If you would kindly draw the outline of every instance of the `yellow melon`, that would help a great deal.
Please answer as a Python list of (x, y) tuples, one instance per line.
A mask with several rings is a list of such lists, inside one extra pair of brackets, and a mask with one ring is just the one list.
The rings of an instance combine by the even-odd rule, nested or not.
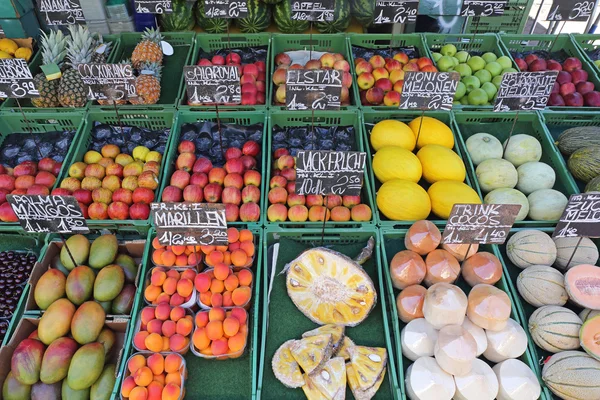
[(385, 182), (379, 189), (376, 200), (379, 210), (390, 220), (407, 221), (414, 221), (427, 218), (431, 210), (431, 203), (426, 191), (417, 183), (406, 180), (399, 179), (396, 179)]
[(447, 180), (439, 181), (430, 186), (427, 192), (430, 197), (432, 212), (442, 219), (448, 219), (454, 204), (481, 204), (481, 200), (477, 192), (462, 182)]
[(388, 146), (378, 150), (373, 159), (373, 171), (378, 180), (383, 183), (393, 179), (403, 179), (415, 182), (420, 180), (422, 173), (422, 167), (418, 158), (410, 151), (400, 147)]
[[(444, 123), (432, 117), (425, 116), (416, 118), (409, 123), (409, 125), (416, 138), (418, 134), (418, 142), (416, 146), (418, 149), (429, 144), (437, 144), (452, 149), (454, 146), (454, 136), (452, 130)], [(419, 132), (419, 126), (421, 126), (420, 133)]]
[(423, 173), (423, 177), (427, 182), (432, 183), (443, 180), (450, 180), (464, 182), (466, 175), (466, 168), (461, 158), (452, 150), (446, 147), (439, 145), (431, 144), (425, 146), (418, 151), (417, 156), (422, 165)]
[(401, 121), (391, 120), (383, 120), (376, 124), (371, 131), (370, 138), (371, 145), (375, 151), (387, 146), (397, 146), (412, 151), (415, 147), (416, 139), (410, 127)]

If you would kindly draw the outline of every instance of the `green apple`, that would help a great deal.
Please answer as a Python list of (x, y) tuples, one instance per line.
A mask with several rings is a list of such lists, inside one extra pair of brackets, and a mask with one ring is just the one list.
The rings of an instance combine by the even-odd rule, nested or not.
[(439, 70), (443, 72), (447, 72), (450, 68), (454, 67), (454, 65), (452, 57), (448, 56), (442, 56), (437, 62), (437, 66)]
[(491, 73), (487, 70), (485, 69), (483, 69), (478, 71), (473, 75), (475, 76), (479, 79), (481, 83), (483, 83), (490, 82), (492, 79)]
[(432, 55), (433, 60), (436, 64), (438, 61), (442, 56), (443, 55), (438, 52), (433, 52)]
[(481, 56), (487, 64), (488, 63), (493, 62), (497, 60), (497, 56), (493, 53), (491, 52), (486, 52)]
[(600, 59), (596, 60), (595, 59), (594, 63), (596, 66), (600, 68)]
[(454, 100), (460, 100), (465, 96), (466, 92), (466, 85), (462, 82), (458, 82), (457, 88), (455, 93)]
[(512, 72), (510, 73), (515, 72), (520, 72), (515, 69), (511, 67), (512, 68), (507, 68), (503, 69), (501, 74), (503, 75), (505, 73)]
[(464, 63), (468, 60), (470, 56), (468, 52), (464, 51), (460, 51), (456, 53), (455, 56), (458, 60), (460, 63)]
[(501, 56), (495, 61), (500, 64), (503, 69), (510, 68), (513, 66), (513, 65), (510, 58), (507, 56)]
[(475, 72), (485, 68), (486, 64), (485, 60), (482, 57), (478, 56), (472, 56), (467, 62), (467, 63), (471, 68), (473, 72)]
[(488, 97), (488, 101), (491, 101), (494, 97), (498, 90), (494, 84), (490, 82), (486, 82), (482, 84), (481, 89), (485, 91), (486, 92)]
[(465, 97), (461, 98), (460, 103), (463, 105), (469, 105), (468, 97), (467, 96), (463, 96)]
[(492, 63), (488, 63), (485, 67), (485, 69), (489, 71), (493, 77), (500, 75), (502, 71), (502, 67), (499, 63), (495, 62), (490, 62)]
[(480, 80), (475, 76), (470, 76), (463, 78), (462, 81), (465, 85), (468, 93), (476, 89), (480, 88), (481, 84)]
[(467, 76), (471, 76), (472, 72), (470, 67), (465, 63), (461, 63), (454, 67), (454, 71), (458, 72), (460, 74), (461, 78), (463, 78)]
[(492, 79), (492, 83), (498, 88), (500, 87), (502, 79), (502, 76), (497, 76)]
[(468, 101), (470, 105), (485, 105), (488, 101), (488, 95), (485, 90), (481, 89), (482, 88), (478, 88), (471, 91), (468, 95)]
[(456, 101), (453, 101), (452, 105), (454, 106), (458, 106), (461, 105), (460, 101), (454, 100)]
[(460, 63), (458, 59), (456, 57), (452, 57), (452, 58), (454, 65), (455, 66), (456, 66)]
[(440, 49), (440, 53), (445, 56), (454, 56), (457, 52), (457, 51), (456, 47), (452, 44), (446, 44)]

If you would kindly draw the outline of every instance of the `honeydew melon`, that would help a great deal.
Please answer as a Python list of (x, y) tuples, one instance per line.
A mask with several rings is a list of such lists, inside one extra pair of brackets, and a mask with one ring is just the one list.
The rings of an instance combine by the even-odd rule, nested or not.
[(528, 162), (521, 165), (517, 168), (518, 177), (518, 181), (516, 188), (524, 194), (527, 195), (541, 189), (551, 189), (554, 185), (556, 179), (556, 175), (554, 169), (546, 163), (531, 161), (533, 162)]
[(438, 331), (423, 318), (410, 321), (401, 331), (401, 342), (402, 354), (410, 360), (415, 361), (421, 357), (430, 357), (434, 355), (434, 346), (438, 339)]
[(516, 168), (509, 161), (502, 159), (488, 159), (479, 164), (476, 169), (476, 175), (481, 189), (485, 192), (489, 192), (495, 189), (502, 188), (514, 188), (518, 181), (518, 174)]
[(529, 203), (526, 196), (518, 190), (510, 188), (499, 188), (491, 191), (484, 198), (484, 204), (516, 204), (521, 206), (521, 207), (516, 217), (516, 221), (520, 221), (525, 219), (529, 212)]
[(536, 162), (540, 160), (542, 155), (542, 147), (539, 141), (535, 137), (524, 134), (518, 134), (512, 136), (503, 143), (505, 147), (504, 154), (504, 159), (512, 163), (516, 167), (517, 167), (528, 162)]
[(568, 198), (562, 193), (553, 189), (540, 189), (528, 195), (529, 209), (528, 217), (533, 220), (538, 221), (554, 221), (560, 219), (561, 216), (568, 202)]
[(487, 133), (476, 133), (468, 138), (466, 141), (467, 150), (472, 161), (475, 166), (488, 159), (502, 159), (503, 147), (501, 142), (495, 137)]

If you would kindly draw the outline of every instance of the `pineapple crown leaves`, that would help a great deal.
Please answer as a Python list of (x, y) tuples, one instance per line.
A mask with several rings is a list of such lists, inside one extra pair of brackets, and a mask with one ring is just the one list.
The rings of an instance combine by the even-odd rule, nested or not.
[(41, 45), (43, 49), (42, 53), (43, 63), (46, 65), (54, 63), (60, 67), (67, 53), (67, 47), (71, 41), (70, 37), (66, 36), (59, 30), (55, 31), (51, 31), (49, 37), (45, 32), (41, 30)]
[(71, 41), (67, 51), (67, 56), (69, 60), (69, 65), (75, 69), (80, 64), (90, 63), (93, 52), (92, 46), (94, 42), (93, 37), (88, 28), (80, 25), (70, 25), (68, 28), (71, 35)]
[(157, 78), (160, 83), (162, 72), (162, 66), (157, 63), (153, 62), (143, 62), (145, 63), (141, 63), (139, 70), (140, 76), (143, 76), (142, 72), (147, 71), (151, 72), (151, 76), (152, 75)]
[(104, 44), (106, 47), (104, 53), (103, 51), (103, 55), (107, 57), (110, 55), (111, 49), (113, 43), (111, 42), (105, 42), (101, 33), (94, 33), (93, 36), (94, 41), (92, 47), (95, 51), (100, 45)]
[(160, 32), (160, 29), (157, 28), (156, 30), (153, 28), (146, 28), (146, 29), (142, 35), (142, 41), (149, 41), (154, 43), (159, 44), (164, 38)]

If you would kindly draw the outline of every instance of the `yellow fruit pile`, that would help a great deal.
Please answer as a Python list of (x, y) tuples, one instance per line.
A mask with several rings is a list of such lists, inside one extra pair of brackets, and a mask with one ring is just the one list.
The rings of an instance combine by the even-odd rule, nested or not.
[(28, 48), (24, 47), (20, 47), (16, 42), (8, 38), (4, 38), (0, 40), (0, 59), (6, 59), (19, 58), (24, 59), (28, 62), (32, 55), (32, 50)]
[[(373, 127), (370, 137), (371, 146), (376, 152), (373, 159), (373, 172), (382, 185), (377, 193), (377, 204), (380, 211), (390, 220), (411, 221), (427, 218), (431, 212), (443, 219), (448, 219), (454, 203), (481, 203), (479, 196), (473, 189), (463, 183), (466, 177), (466, 168), (460, 156), (454, 152), (454, 138), (451, 129), (442, 122), (433, 118), (425, 116), (416, 118), (408, 124), (395, 120), (383, 120)], [(427, 191), (418, 184), (421, 179), (431, 185)]]

